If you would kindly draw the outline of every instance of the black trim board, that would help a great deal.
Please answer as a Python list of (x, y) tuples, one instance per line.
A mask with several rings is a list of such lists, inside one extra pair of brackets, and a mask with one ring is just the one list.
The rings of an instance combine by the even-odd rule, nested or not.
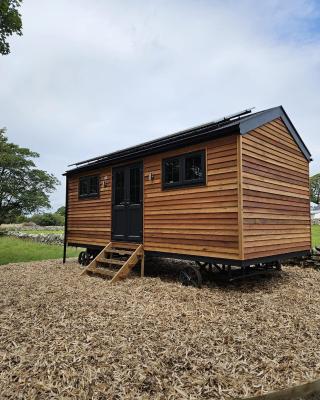
[(309, 151), (289, 118), (282, 106), (278, 106), (273, 108), (236, 118), (223, 122), (212, 122), (169, 135), (147, 142), (88, 160), (74, 164), (76, 168), (66, 171), (64, 175), (72, 175), (80, 172), (87, 171), (109, 165), (114, 165), (121, 162), (130, 161), (150, 155), (202, 142), (208, 140), (226, 136), (233, 134), (239, 134), (244, 135), (257, 128), (277, 118), (281, 118), (285, 124), (296, 143), (308, 161), (312, 159)]
[(66, 190), (65, 209), (65, 219), (64, 232), (64, 236), (63, 255), (63, 263), (65, 263), (66, 259), (67, 238), (68, 220), (68, 205), (69, 193), (68, 180), (68, 176), (66, 176)]

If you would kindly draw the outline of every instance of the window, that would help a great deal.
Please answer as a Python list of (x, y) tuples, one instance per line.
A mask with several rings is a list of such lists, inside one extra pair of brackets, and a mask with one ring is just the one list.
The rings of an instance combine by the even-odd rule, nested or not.
[(134, 167), (130, 168), (130, 203), (133, 204), (140, 204), (140, 190), (141, 186), (140, 181), (140, 172), (141, 170), (139, 166), (138, 167)]
[(97, 176), (88, 176), (86, 177), (81, 177), (79, 180), (79, 197), (82, 198), (98, 197), (99, 195), (99, 177)]
[(171, 159), (165, 161), (165, 183), (171, 184), (175, 183), (179, 183), (181, 174), (180, 171), (180, 160), (178, 159)]
[(119, 170), (115, 172), (114, 180), (115, 178), (115, 204), (118, 205), (122, 204), (125, 200), (125, 181), (124, 170)]
[(168, 188), (173, 187), (194, 185), (201, 184), (205, 184), (205, 151), (203, 150), (197, 152), (185, 154), (175, 157), (163, 160), (163, 188)]

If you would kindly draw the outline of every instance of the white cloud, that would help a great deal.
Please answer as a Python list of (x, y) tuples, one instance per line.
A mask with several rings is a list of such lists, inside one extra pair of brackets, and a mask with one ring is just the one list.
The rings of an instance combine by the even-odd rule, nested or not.
[[(7, 126), (10, 140), (41, 152), (40, 165), (59, 176), (69, 163), (105, 153), (203, 122), (252, 106), (258, 109), (283, 104), (315, 158), (311, 168), (313, 173), (320, 170), (320, 147), (317, 130), (320, 105), (320, 23), (316, 2), (304, 0), (258, 2), (249, 0), (237, 1), (134, 1), (69, 1), (31, 0), (23, 4), (24, 36), (12, 40), (12, 54), (0, 59), (0, 75), (2, 79), (0, 93), (0, 125)], [(63, 185), (53, 197), (54, 208), (64, 203)]]

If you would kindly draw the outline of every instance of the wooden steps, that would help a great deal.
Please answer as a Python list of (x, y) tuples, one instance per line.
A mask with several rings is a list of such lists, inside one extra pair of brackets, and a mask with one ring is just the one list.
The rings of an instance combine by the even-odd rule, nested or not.
[(128, 243), (110, 242), (95, 258), (85, 269), (80, 275), (89, 274), (95, 274), (110, 278), (109, 282), (113, 283), (126, 278), (130, 273), (131, 271), (140, 260), (141, 264), (141, 276), (144, 276), (144, 253), (142, 244), (134, 244)]

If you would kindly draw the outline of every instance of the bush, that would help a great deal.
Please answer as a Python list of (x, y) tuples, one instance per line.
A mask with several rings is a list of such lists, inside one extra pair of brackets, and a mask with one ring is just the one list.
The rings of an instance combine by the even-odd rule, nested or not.
[(56, 214), (53, 214), (56, 220), (56, 224), (54, 225), (63, 226), (65, 222), (65, 217), (58, 213), (54, 213)]
[(16, 218), (15, 222), (19, 224), (22, 223), (28, 222), (31, 219), (23, 215), (21, 215)]
[(43, 214), (36, 214), (31, 217), (31, 221), (35, 223), (40, 226), (51, 226), (64, 225), (64, 217), (58, 214), (54, 213), (45, 213)]
[(58, 208), (56, 212), (56, 214), (63, 216), (65, 216), (65, 206), (62, 206)]

